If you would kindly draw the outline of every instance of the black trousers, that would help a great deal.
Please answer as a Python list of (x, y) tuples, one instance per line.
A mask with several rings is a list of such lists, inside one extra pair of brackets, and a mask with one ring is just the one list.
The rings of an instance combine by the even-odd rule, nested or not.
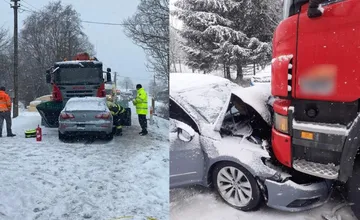
[(142, 131), (147, 131), (147, 120), (146, 115), (138, 115), (139, 123), (142, 129)]
[(0, 136), (2, 133), (4, 119), (6, 122), (7, 133), (8, 135), (12, 134), (11, 126), (12, 126), (11, 116), (11, 112), (9, 111), (5, 111), (7, 112), (0, 112)]
[(113, 122), (114, 126), (116, 126), (118, 128), (122, 127), (124, 123), (124, 117), (126, 117), (122, 114), (117, 115), (113, 116)]

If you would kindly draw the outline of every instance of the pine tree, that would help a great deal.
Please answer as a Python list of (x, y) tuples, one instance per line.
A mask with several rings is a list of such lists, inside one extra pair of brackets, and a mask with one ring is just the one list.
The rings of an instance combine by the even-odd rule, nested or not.
[(259, 63), (267, 61), (271, 58), (271, 43), (272, 33), (276, 25), (268, 25), (272, 22), (278, 20), (275, 8), (271, 0), (180, 0), (175, 4), (179, 9), (173, 14), (184, 22), (185, 27), (182, 32), (182, 36), (186, 39), (183, 49), (187, 55), (188, 65), (194, 68), (201, 70), (209, 71), (222, 65), (225, 67), (227, 77), (230, 77), (230, 67), (236, 67), (237, 71), (237, 78), (241, 80), (243, 73), (243, 67), (248, 64)]

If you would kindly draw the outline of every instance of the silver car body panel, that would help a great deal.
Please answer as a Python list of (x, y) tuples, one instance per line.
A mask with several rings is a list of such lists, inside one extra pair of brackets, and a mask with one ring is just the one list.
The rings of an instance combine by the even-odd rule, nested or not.
[[(264, 181), (268, 192), (268, 199), (266, 203), (270, 207), (281, 210), (295, 212), (299, 211), (303, 211), (317, 207), (322, 205), (327, 202), (331, 194), (331, 183), (324, 181), (307, 185), (301, 185), (289, 180), (285, 182), (281, 183), (268, 179)], [(289, 206), (292, 202), (302, 200), (310, 200), (312, 199), (318, 201), (310, 205), (299, 208), (300, 207), (293, 207)]]
[[(82, 133), (90, 132), (93, 133), (99, 132), (100, 133), (111, 134), (113, 127), (113, 118), (110, 113), (110, 110), (106, 106), (105, 99), (101, 98), (89, 97), (82, 98), (73, 98), (69, 100), (60, 114), (65, 113), (73, 114), (75, 118), (69, 119), (63, 119), (59, 115), (59, 132), (63, 134)], [(72, 102), (72, 99), (79, 103), (83, 100), (93, 102), (99, 102), (99, 108), (92, 110), (88, 110), (89, 107), (79, 105), (79, 108), (70, 109), (66, 107)], [(110, 117), (107, 119), (97, 119), (95, 116), (103, 113), (109, 113)]]
[[(267, 143), (259, 144), (252, 143), (244, 137), (221, 137), (219, 131), (225, 116), (232, 94), (237, 96), (257, 111), (269, 125), (272, 116), (265, 106), (271, 93), (265, 88), (257, 93), (258, 101), (248, 98), (250, 91), (252, 95), (256, 92), (258, 86), (247, 88), (235, 88), (231, 86), (231, 92), (228, 88), (224, 90), (228, 97), (223, 102), (225, 105), (218, 109), (219, 115), (214, 123), (209, 123), (200, 112), (194, 109), (194, 103), (190, 103), (180, 94), (184, 91), (196, 90), (196, 86), (194, 82), (189, 90), (183, 89), (177, 90), (170, 87), (170, 99), (180, 106), (184, 112), (190, 116), (199, 128), (200, 134), (196, 132), (193, 139), (189, 142), (184, 142), (177, 137), (178, 124), (183, 122), (170, 118), (170, 188), (180, 187), (197, 184), (205, 186), (209, 186), (211, 179), (211, 170), (217, 163), (227, 161), (236, 163), (244, 167), (255, 177), (262, 180), (265, 188), (268, 206), (286, 211), (300, 211), (309, 209), (324, 204), (330, 193), (330, 185), (324, 181), (316, 183), (302, 184), (298, 184), (289, 179), (290, 175), (272, 166), (265, 165), (264, 160), (271, 158), (267, 150)], [(319, 198), (319, 201), (302, 207), (287, 207), (294, 201), (300, 199), (312, 199)], [(176, 81), (181, 81), (181, 76), (177, 75)], [(219, 80), (219, 84), (226, 85), (223, 80)], [(191, 126), (188, 130), (193, 133)]]

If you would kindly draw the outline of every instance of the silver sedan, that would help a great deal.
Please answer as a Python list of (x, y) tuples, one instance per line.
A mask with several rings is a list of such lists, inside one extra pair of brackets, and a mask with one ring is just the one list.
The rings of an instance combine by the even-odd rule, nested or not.
[(70, 136), (83, 135), (94, 135), (103, 137), (107, 139), (113, 139), (113, 118), (106, 104), (105, 98), (89, 97), (83, 97), (81, 98), (73, 98), (69, 99), (64, 108), (60, 114), (59, 119), (59, 139), (63, 140)]
[(330, 195), (332, 183), (321, 179), (312, 179), (308, 176), (299, 174), (276, 165), (276, 161), (271, 156), (271, 146), (267, 143), (271, 141), (271, 126), (272, 120), (267, 103), (271, 89), (263, 86), (243, 88), (223, 78), (199, 74), (171, 74), (170, 79), (170, 188), (181, 187), (193, 185), (213, 186), (225, 202), (238, 209), (246, 211), (255, 209), (264, 201), (269, 207), (290, 211), (300, 211), (319, 206), (325, 203)]

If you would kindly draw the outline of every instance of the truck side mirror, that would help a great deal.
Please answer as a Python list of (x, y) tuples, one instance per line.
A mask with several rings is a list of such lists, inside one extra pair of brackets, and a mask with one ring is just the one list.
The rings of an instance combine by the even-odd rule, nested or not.
[(51, 75), (49, 71), (47, 71), (46, 78), (46, 83), (51, 83)]
[(109, 68), (107, 68), (106, 79), (107, 77), (107, 82), (111, 82), (112, 81), (111, 77), (112, 79), (111, 74), (111, 69)]

